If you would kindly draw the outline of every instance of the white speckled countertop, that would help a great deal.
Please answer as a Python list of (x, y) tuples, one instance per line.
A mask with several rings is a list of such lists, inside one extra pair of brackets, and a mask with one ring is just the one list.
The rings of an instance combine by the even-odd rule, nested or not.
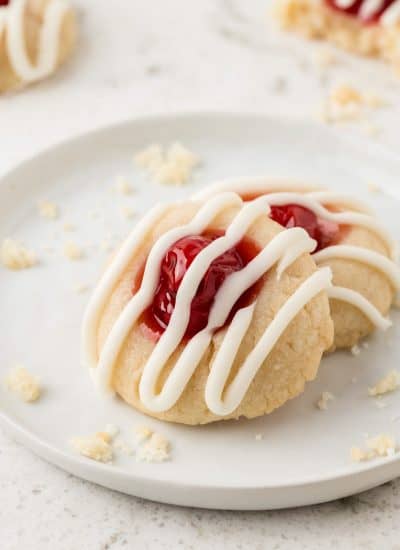
[[(266, 27), (268, 0), (205, 0), (201, 2), (142, 0), (75, 0), (80, 12), (81, 38), (78, 52), (73, 61), (52, 80), (22, 93), (0, 98), (0, 172), (38, 150), (77, 132), (144, 113), (190, 110), (256, 110), (285, 115), (311, 117), (334, 84), (349, 82), (358, 87), (372, 89), (385, 97), (391, 104), (388, 108), (371, 113), (369, 119), (379, 132), (378, 140), (385, 145), (399, 149), (400, 106), (397, 99), (400, 82), (382, 64), (356, 60), (340, 53), (335, 67), (320, 71), (315, 65), (315, 54), (320, 48), (281, 34)], [(184, 509), (147, 502), (110, 491), (75, 478), (43, 462), (0, 432), (0, 534), (2, 550), (71, 550), (211, 548), (292, 549), (364, 548), (400, 549), (398, 515), (400, 507), (400, 482), (396, 481), (366, 493), (328, 504), (295, 510), (249, 513), (239, 513)], [(369, 139), (362, 123), (337, 129)]]

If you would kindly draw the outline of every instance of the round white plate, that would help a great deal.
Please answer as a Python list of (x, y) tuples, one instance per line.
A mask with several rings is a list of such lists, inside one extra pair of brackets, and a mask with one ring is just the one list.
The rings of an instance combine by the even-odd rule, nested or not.
[[(7, 236), (19, 239), (38, 252), (41, 264), (30, 270), (13, 272), (0, 268), (1, 337), (0, 378), (17, 362), (39, 376), (46, 388), (42, 400), (32, 405), (23, 403), (2, 387), (0, 391), (1, 421), (19, 441), (47, 460), (80, 477), (120, 491), (158, 501), (191, 506), (232, 509), (264, 509), (304, 505), (342, 497), (380, 484), (400, 475), (400, 454), (358, 465), (350, 462), (349, 451), (352, 444), (362, 445), (366, 437), (384, 433), (400, 436), (400, 392), (393, 392), (378, 403), (368, 395), (367, 388), (400, 362), (399, 316), (392, 312), (394, 327), (386, 334), (376, 334), (358, 356), (342, 351), (323, 360), (317, 381), (307, 385), (305, 393), (269, 416), (250, 421), (224, 422), (204, 427), (186, 427), (158, 422), (147, 418), (116, 399), (108, 403), (97, 396), (87, 372), (79, 365), (80, 321), (88, 295), (75, 292), (76, 285), (87, 284), (93, 286), (109, 254), (106, 245), (116, 246), (136, 222), (123, 217), (121, 210), (128, 205), (141, 213), (156, 201), (191, 194), (204, 184), (222, 178), (263, 175), (311, 180), (364, 197), (396, 236), (400, 231), (399, 203), (388, 195), (398, 187), (400, 161), (375, 147), (348, 141), (323, 128), (306, 123), (276, 120), (262, 116), (218, 114), (147, 118), (96, 131), (50, 149), (4, 176), (0, 183), (0, 239)], [(122, 439), (132, 442), (134, 425), (146, 424), (168, 437), (172, 444), (171, 461), (159, 464), (137, 463), (134, 457), (118, 455), (113, 465), (103, 465), (74, 454), (68, 443), (72, 436), (93, 434), (109, 423), (120, 426)], [(153, 142), (169, 143), (179, 140), (201, 157), (203, 164), (192, 183), (180, 189), (150, 183), (133, 165), (133, 153)], [(44, 198), (60, 205), (61, 217), (53, 222), (39, 217), (36, 203)], [(86, 258), (72, 263), (63, 254), (63, 246), (70, 239), (84, 248)], [(114, 191), (117, 176), (126, 177), (136, 188), (136, 194), (126, 197)], [(336, 398), (325, 412), (314, 407), (322, 391), (331, 391)], [(373, 194), (366, 189), (369, 182), (386, 186), (387, 194)], [(63, 228), (65, 223), (75, 224), (76, 230), (67, 234)]]

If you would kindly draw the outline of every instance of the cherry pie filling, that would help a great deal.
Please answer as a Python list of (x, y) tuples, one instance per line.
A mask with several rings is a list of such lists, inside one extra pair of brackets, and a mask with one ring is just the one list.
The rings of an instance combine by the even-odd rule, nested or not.
[(7, 6), (10, 2), (12, 0), (0, 0), (0, 7), (3, 6)]
[[(140, 325), (143, 335), (156, 342), (167, 328), (175, 307), (176, 296), (185, 274), (197, 255), (214, 240), (224, 234), (220, 232), (209, 232), (201, 235), (188, 236), (179, 240), (171, 246), (162, 260), (158, 285), (152, 303), (142, 315), (140, 321)], [(218, 290), (229, 275), (242, 269), (258, 254), (260, 248), (251, 240), (244, 237), (238, 244), (222, 254), (212, 262), (200, 283), (192, 302), (189, 322), (185, 335), (185, 339), (189, 339), (207, 326), (210, 311)], [(237, 310), (253, 302), (258, 291), (258, 282), (244, 293), (234, 305), (227, 321), (228, 324)], [(140, 285), (144, 269), (134, 284), (132, 291), (136, 292)]]
[(370, 17), (366, 18), (361, 16), (361, 8), (363, 4), (367, 0), (355, 0), (351, 6), (346, 8), (338, 5), (338, 0), (325, 0), (325, 3), (334, 10), (349, 16), (359, 18), (365, 24), (374, 24), (378, 23), (380, 19), (383, 14), (396, 0), (384, 0), (381, 7), (375, 11)]

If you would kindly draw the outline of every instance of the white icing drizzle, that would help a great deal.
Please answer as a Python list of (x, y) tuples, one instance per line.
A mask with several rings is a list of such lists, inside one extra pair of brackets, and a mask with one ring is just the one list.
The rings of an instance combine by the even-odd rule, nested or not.
[(37, 63), (33, 65), (29, 58), (27, 51), (25, 37), (24, 23), (28, 0), (11, 0), (10, 5), (3, 8), (0, 18), (0, 31), (6, 32), (6, 44), (9, 61), (15, 74), (24, 82), (33, 82), (46, 76), (54, 70), (57, 60), (59, 49), (60, 32), (62, 23), (68, 9), (67, 3), (63, 0), (52, 0), (47, 7), (44, 16), (43, 26), (40, 32)]
[(349, 259), (361, 262), (371, 266), (386, 275), (395, 289), (400, 291), (400, 271), (397, 265), (386, 257), (379, 253), (365, 248), (351, 245), (333, 245), (314, 253), (313, 258), (317, 264), (331, 259), (338, 258)]
[[(85, 318), (83, 332), (84, 361), (91, 369), (101, 387), (110, 391), (113, 368), (126, 337), (144, 310), (151, 304), (158, 283), (161, 263), (168, 249), (178, 240), (186, 236), (203, 233), (219, 213), (228, 207), (237, 206), (241, 207), (223, 236), (214, 240), (196, 256), (186, 273), (178, 290), (174, 309), (167, 328), (154, 348), (143, 369), (139, 387), (139, 395), (142, 403), (148, 409), (157, 412), (168, 410), (180, 397), (209, 344), (215, 331), (225, 323), (237, 299), (269, 270), (276, 264), (276, 277), (280, 276), (298, 257), (315, 249), (315, 243), (302, 228), (295, 228), (279, 233), (241, 270), (230, 275), (222, 285), (216, 295), (210, 312), (207, 326), (188, 341), (168, 376), (160, 392), (156, 393), (157, 382), (168, 360), (180, 344), (188, 326), (191, 304), (200, 283), (212, 261), (241, 241), (253, 223), (262, 215), (268, 212), (268, 197), (264, 196), (245, 204), (236, 193), (222, 193), (212, 198), (202, 205), (191, 221), (186, 225), (169, 230), (155, 242), (148, 256), (140, 289), (128, 302), (113, 326), (100, 353), (97, 358), (96, 335), (100, 316), (107, 298), (140, 244), (152, 223), (162, 215), (162, 211), (152, 212), (128, 239), (102, 279), (89, 305)], [(311, 275), (286, 302), (266, 330), (227, 390), (226, 399), (222, 400), (224, 385), (238, 348), (251, 322), (256, 303), (237, 311), (212, 365), (205, 396), (208, 408), (217, 415), (223, 415), (233, 411), (240, 403), (257, 371), (289, 323), (310, 300), (331, 284), (331, 273), (329, 268), (324, 268)]]
[[(364, 0), (359, 10), (359, 15), (362, 20), (367, 20), (379, 14), (384, 6), (384, 0)], [(395, 0), (390, 6), (386, 8), (380, 18), (380, 22), (386, 26), (396, 25), (400, 20), (400, 0)], [(335, 3), (338, 8), (347, 9), (353, 6), (357, 0), (335, 0)]]
[(357, 308), (370, 320), (373, 325), (382, 330), (388, 329), (392, 324), (390, 320), (385, 318), (377, 309), (377, 308), (362, 295), (355, 291), (344, 287), (334, 286), (327, 290), (329, 298), (347, 302)]
[[(378, 235), (385, 244), (390, 253), (391, 259), (374, 251), (362, 247), (351, 245), (336, 245), (327, 247), (313, 255), (314, 260), (319, 263), (335, 258), (344, 258), (361, 262), (376, 268), (387, 276), (396, 291), (400, 289), (400, 268), (395, 262), (398, 257), (397, 245), (387, 232), (372, 216), (370, 210), (360, 201), (341, 194), (320, 189), (300, 183), (272, 181), (262, 178), (244, 179), (219, 182), (197, 193), (196, 197), (201, 198), (209, 197), (224, 190), (230, 189), (245, 196), (255, 194), (266, 194), (270, 206), (276, 206), (288, 204), (297, 204), (305, 207), (312, 211), (320, 218), (342, 224), (365, 227)], [(386, 329), (391, 325), (365, 297), (353, 290), (340, 288), (337, 293), (334, 286), (330, 291), (331, 296), (334, 292), (336, 298), (350, 303), (361, 310), (377, 328)], [(343, 208), (348, 207), (357, 211), (348, 211), (332, 212), (325, 208), (324, 205)]]

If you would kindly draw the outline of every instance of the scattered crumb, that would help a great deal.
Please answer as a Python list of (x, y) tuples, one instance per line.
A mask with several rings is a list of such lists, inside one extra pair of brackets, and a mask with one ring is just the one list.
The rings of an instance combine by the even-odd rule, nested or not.
[(163, 184), (181, 185), (188, 182), (194, 169), (199, 163), (199, 159), (190, 151), (181, 144), (177, 142), (164, 149), (159, 144), (154, 144), (141, 151), (135, 155), (134, 160), (137, 166), (143, 169), (157, 182)]
[(259, 433), (255, 435), (255, 440), (258, 441), (262, 440), (263, 439), (263, 435), (260, 433)]
[(118, 439), (118, 440), (114, 442), (114, 449), (118, 452), (127, 456), (130, 456), (134, 454), (134, 452), (132, 448), (123, 440)]
[(136, 457), (137, 461), (146, 462), (163, 462), (169, 460), (170, 456), (170, 442), (162, 435), (157, 433), (153, 433), (149, 440), (137, 450)]
[(150, 438), (150, 437), (153, 433), (152, 429), (146, 426), (138, 426), (134, 428), (135, 437), (135, 441), (138, 445), (139, 444), (145, 441)]
[(372, 387), (368, 389), (368, 396), (377, 396), (385, 394), (391, 392), (395, 390), (399, 387), (400, 383), (400, 373), (395, 370), (391, 370), (380, 380)]
[(111, 436), (105, 432), (100, 432), (92, 436), (81, 438), (75, 438), (71, 440), (71, 444), (78, 453), (95, 461), (106, 463), (111, 463), (113, 458), (113, 450), (111, 444)]
[(361, 128), (364, 133), (368, 136), (372, 138), (374, 138), (380, 135), (381, 133), (381, 128), (380, 128), (375, 124), (367, 120), (364, 120), (362, 124)]
[(33, 402), (39, 399), (41, 392), (40, 386), (37, 380), (22, 366), (16, 366), (8, 375), (5, 380), (6, 385), (8, 389), (18, 395), (24, 402)]
[(361, 350), (360, 346), (356, 344), (351, 347), (350, 351), (353, 356), (358, 356), (360, 354)]
[(320, 48), (313, 52), (313, 56), (312, 60), (314, 65), (319, 69), (325, 69), (331, 67), (337, 63), (337, 57), (333, 51), (329, 49), (325, 48)]
[(388, 404), (380, 398), (378, 398), (374, 400), (377, 408), (380, 409), (386, 408)]
[(107, 424), (105, 427), (104, 431), (110, 435), (113, 440), (120, 432), (119, 427), (113, 424)]
[(4, 267), (13, 270), (20, 270), (29, 268), (37, 264), (37, 258), (34, 252), (31, 251), (26, 248), (19, 242), (12, 239), (8, 238), (3, 240), (0, 250), (0, 260)]
[(382, 434), (375, 437), (367, 439), (366, 442), (367, 449), (362, 449), (359, 447), (352, 447), (350, 453), (352, 461), (357, 462), (366, 461), (377, 457), (392, 456), (396, 453), (396, 443), (394, 437), (384, 434)]
[(79, 283), (75, 285), (74, 290), (76, 293), (80, 294), (84, 293), (88, 291), (90, 287), (87, 284), (83, 283)]
[(136, 213), (132, 208), (125, 206), (121, 209), (122, 216), (127, 219), (132, 219), (136, 214)]
[(110, 252), (112, 249), (112, 241), (110, 237), (108, 237), (104, 239), (103, 240), (100, 244), (100, 249), (106, 252)]
[(119, 194), (124, 195), (129, 195), (133, 193), (133, 189), (129, 182), (124, 178), (122, 177), (118, 177), (115, 184), (115, 189)]
[(379, 129), (365, 118), (366, 112), (372, 109), (377, 109), (386, 105), (386, 101), (375, 93), (369, 91), (365, 92), (360, 91), (353, 87), (345, 84), (335, 87), (330, 93), (323, 105), (321, 110), (317, 116), (319, 120), (327, 124), (336, 123), (344, 123), (356, 121), (361, 123), (364, 132), (372, 137), (378, 136)]
[(89, 218), (94, 219), (96, 219), (100, 217), (100, 212), (96, 210), (90, 210), (88, 213)]
[(74, 261), (79, 260), (83, 258), (84, 254), (81, 248), (73, 242), (70, 241), (65, 244), (64, 249), (64, 253), (66, 257), (72, 261)]
[(363, 104), (363, 96), (359, 91), (352, 87), (348, 85), (340, 85), (332, 90), (330, 97), (330, 101), (337, 104), (337, 105), (344, 106), (351, 104)]
[(320, 410), (327, 410), (329, 401), (331, 401), (335, 399), (334, 395), (331, 392), (323, 391), (320, 398), (317, 402), (316, 405)]
[(39, 213), (41, 217), (51, 220), (57, 219), (59, 215), (59, 210), (57, 205), (49, 201), (42, 201), (38, 203), (38, 205)]
[(75, 230), (77, 228), (74, 225), (68, 222), (65, 222), (63, 226), (63, 230), (66, 232), (71, 232)]

